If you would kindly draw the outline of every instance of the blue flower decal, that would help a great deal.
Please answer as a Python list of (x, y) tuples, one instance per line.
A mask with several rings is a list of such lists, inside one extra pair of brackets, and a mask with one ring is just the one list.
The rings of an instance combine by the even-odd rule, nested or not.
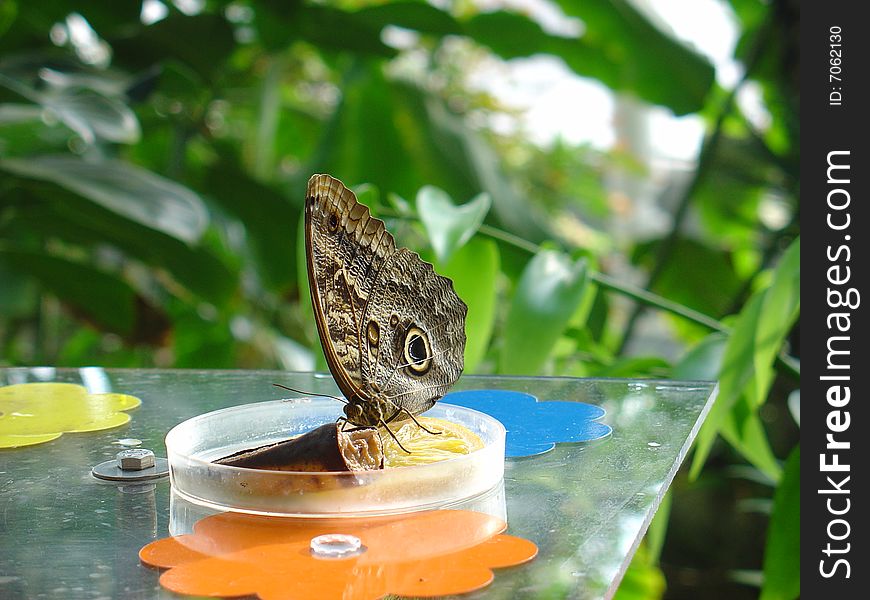
[(492, 390), (471, 390), (450, 393), (443, 398), (444, 402), (473, 409), (487, 414), (499, 420), (507, 430), (506, 457), (522, 457), (540, 454), (550, 451), (560, 442), (586, 442), (603, 438), (612, 432), (612, 427), (596, 422), (606, 414), (602, 408), (584, 403), (560, 401), (539, 402), (534, 396), (516, 391)]

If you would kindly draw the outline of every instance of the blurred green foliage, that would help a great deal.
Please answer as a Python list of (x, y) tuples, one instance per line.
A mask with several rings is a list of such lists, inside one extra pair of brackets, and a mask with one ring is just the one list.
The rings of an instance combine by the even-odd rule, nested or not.
[[(701, 433), (692, 468), (693, 484), (684, 473), (675, 481), (672, 518), (661, 512), (616, 597), (753, 597), (760, 592), (735, 574), (758, 569), (766, 599), (799, 596), (797, 559), (799, 448), (786, 397), (799, 386), (799, 352), (793, 330), (799, 311), (797, 4), (790, 1), (730, 0), (741, 35), (736, 54), (745, 74), (732, 90), (718, 87), (711, 64), (652, 22), (628, 0), (555, 1), (564, 15), (582, 21), (582, 35), (553, 35), (527, 15), (507, 9), (480, 11), (474, 3), (346, 0), (327, 2), (248, 0), (163, 3), (162, 19), (147, 23), (140, 2), (2, 1), (0, 13), (0, 364), (127, 367), (324, 368), (307, 294), (299, 221), (305, 183), (312, 172), (330, 172), (351, 186), (396, 235), (450, 277), (469, 306), (466, 372), (719, 379), (720, 395)], [(558, 141), (547, 147), (479, 125), (507, 112), (496, 99), (467, 85), (468, 68), (494, 57), (506, 60), (543, 54), (631, 99), (704, 118), (708, 131), (695, 170), (670, 199), (672, 224), (663, 232), (638, 238), (619, 226), (630, 207), (609, 183), (649, 178), (643, 161), (623, 146), (607, 152)], [(754, 520), (747, 526), (736, 499), (747, 496), (773, 499), (767, 550)], [(744, 114), (735, 98), (748, 82), (759, 88), (771, 122), (761, 130)], [(643, 350), (644, 322), (665, 329), (669, 350)], [(646, 281), (639, 288), (623, 282), (626, 273)], [(690, 537), (706, 539), (700, 559)], [(723, 486), (735, 500), (722, 511)], [(411, 41), (396, 44), (385, 28)]]

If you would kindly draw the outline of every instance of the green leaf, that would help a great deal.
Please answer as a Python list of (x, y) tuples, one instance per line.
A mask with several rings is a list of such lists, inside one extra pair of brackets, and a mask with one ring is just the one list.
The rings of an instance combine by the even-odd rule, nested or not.
[(236, 46), (231, 25), (221, 16), (204, 12), (192, 17), (173, 12), (165, 19), (151, 25), (125, 29), (121, 34), (108, 40), (113, 50), (113, 64), (126, 67), (132, 72), (165, 62), (176, 61), (188, 66), (207, 82), (223, 74), (223, 65)]
[(800, 238), (798, 237), (789, 247), (778, 264), (772, 282), (765, 295), (755, 334), (754, 364), (756, 375), (756, 401), (760, 403), (765, 400), (774, 373), (771, 367), (800, 311)]
[[(420, 181), (438, 183), (437, 178), (423, 177), (419, 170), (423, 160), (432, 159), (430, 154), (419, 155), (420, 149), (413, 145), (411, 140), (404, 137), (405, 129), (398, 124), (399, 116), (415, 113), (411, 120), (418, 126), (417, 135), (426, 130), (426, 120), (418, 116), (423, 110), (418, 104), (421, 98), (413, 93), (404, 94), (402, 89), (387, 81), (379, 65), (372, 62), (357, 62), (352, 70), (352, 74), (343, 86), (343, 98), (329, 126), (324, 129), (319, 151), (313, 159), (310, 171), (336, 174), (347, 186), (361, 182), (370, 182), (383, 192), (395, 192), (408, 198), (419, 189)], [(427, 144), (421, 151), (428, 152), (431, 147)]]
[(359, 61), (354, 65), (342, 86), (342, 101), (332, 120), (324, 130), (318, 151), (311, 160), (309, 171), (334, 173), (347, 184), (363, 181), (371, 182), (384, 193), (395, 193), (404, 198), (413, 198), (423, 182), (439, 187), (455, 198), (468, 198), (486, 191), (492, 199), (492, 214), (506, 229), (531, 241), (540, 241), (548, 237), (548, 226), (542, 216), (511, 183), (501, 168), (499, 157), (483, 138), (465, 123), (463, 118), (448, 109), (440, 98), (415, 86), (399, 81), (387, 80), (380, 65), (372, 61)]
[(729, 441), (737, 440), (748, 449), (744, 454), (755, 458), (770, 474), (779, 471), (760, 424), (751, 423), (753, 430), (748, 432), (743, 431), (746, 418), (751, 417), (756, 420), (755, 411), (765, 401), (774, 376), (774, 360), (799, 311), (800, 293), (800, 243), (798, 238), (788, 249), (777, 267), (770, 286), (754, 295), (743, 308), (736, 322), (725, 350), (720, 376), (720, 388), (719, 395), (699, 434), (691, 471), (693, 477), (698, 474), (709, 452), (716, 434), (723, 426), (727, 417), (739, 399), (748, 404), (733, 415)]
[(436, 272), (453, 280), (454, 289), (468, 307), (466, 322), (465, 373), (473, 373), (484, 357), (489, 346), (497, 310), (497, 286), (500, 269), (500, 259), (497, 245), (493, 240), (474, 238), (456, 252), (448, 262), (436, 264)]
[(487, 46), (500, 56), (506, 59), (529, 56), (543, 52), (548, 40), (552, 38), (535, 22), (524, 16), (516, 13), (504, 11), (478, 13), (463, 23), (467, 35), (476, 41)]
[(0, 262), (0, 303), (0, 314), (6, 319), (22, 317), (31, 315), (34, 307), (38, 305), (39, 300), (37, 287), (32, 277)]
[[(780, 480), (782, 469), (771, 448), (759, 416), (750, 406), (746, 399), (743, 397), (728, 416), (720, 431), (723, 438), (754, 466), (767, 476), (771, 482)], [(693, 462), (692, 468), (696, 467)]]
[[(780, 469), (779, 464), (771, 449), (760, 420), (754, 410), (743, 395), (735, 401), (730, 411), (726, 416), (719, 432), (736, 450), (774, 482), (779, 477)], [(675, 368), (672, 375), (675, 379), (692, 380), (715, 380), (720, 372), (724, 355), (729, 342), (727, 335), (720, 333), (713, 333), (691, 349)], [(721, 401), (723, 386), (728, 394), (728, 383), (720, 383), (720, 392), (714, 407)], [(710, 426), (705, 423), (701, 431), (704, 436), (709, 435), (705, 428)], [(699, 468), (693, 464), (692, 469)]]
[(235, 216), (244, 224), (246, 232), (245, 240), (252, 251), (255, 266), (265, 287), (282, 292), (296, 283), (296, 248), (295, 237), (301, 212), (302, 198), (295, 202), (273, 188), (255, 180), (240, 168), (236, 160), (225, 159), (217, 162), (210, 168), (204, 182), (209, 195), (229, 213)]
[(418, 213), (434, 250), (440, 262), (448, 262), (453, 254), (471, 239), (483, 222), (491, 204), (490, 196), (485, 193), (480, 194), (464, 205), (455, 206), (446, 192), (433, 186), (425, 186), (417, 193), (416, 204)]
[(37, 100), (43, 106), (49, 109), (68, 127), (74, 131), (88, 144), (93, 144), (98, 138), (111, 142), (131, 144), (139, 141), (141, 132), (137, 118), (131, 109), (120, 100), (107, 97), (90, 90), (68, 90), (58, 94), (42, 94)]
[(5, 249), (0, 249), (0, 260), (5, 266), (34, 277), (44, 288), (49, 290), (86, 320), (96, 326), (118, 334), (133, 342), (155, 343), (161, 340), (168, 330), (169, 322), (165, 315), (155, 309), (136, 293), (130, 285), (113, 275), (86, 265), (42, 253)]
[(657, 600), (663, 597), (666, 587), (666, 581), (663, 573), (650, 559), (647, 555), (647, 548), (641, 544), (625, 572), (613, 597), (614, 600)]
[(726, 133), (719, 138), (716, 150), (692, 199), (692, 205), (707, 234), (708, 241), (723, 249), (753, 247), (757, 242), (759, 205), (763, 196), (770, 193), (771, 186), (781, 185), (781, 176), (770, 167), (769, 158), (751, 139), (742, 139)]
[(675, 367), (672, 375), (673, 379), (684, 380), (711, 381), (717, 380), (720, 371), (723, 357), (727, 343), (728, 337), (725, 333), (716, 332), (709, 335), (689, 350)]
[[(226, 302), (238, 286), (238, 273), (203, 246), (191, 246), (169, 235), (131, 220), (56, 186), (36, 183), (31, 185), (37, 188), (23, 198), (8, 224), (0, 227), (0, 235), (23, 231), (37, 234), (45, 240), (57, 239), (89, 248), (103, 244), (110, 244), (123, 251), (128, 257), (166, 271), (178, 284), (204, 299), (219, 305)], [(167, 289), (178, 295), (177, 285), (169, 285)]]
[(425, 33), (431, 33), (440, 35), (461, 34), (461, 28), (458, 22), (447, 12), (440, 10), (425, 2), (417, 1), (399, 1), (365, 7), (353, 13), (360, 20), (379, 29), (387, 25), (392, 25)]
[(663, 548), (668, 527), (672, 503), (672, 494), (669, 490), (664, 495), (647, 531), (643, 541), (646, 543), (648, 553), (647, 557), (651, 565), (657, 565)]
[(8, 29), (16, 19), (18, 7), (16, 2), (8, 1), (0, 3), (0, 37), (1, 39)]
[(92, 162), (69, 156), (42, 156), (25, 159), (8, 159), (0, 161), (0, 168), (23, 177), (52, 182), (129, 219), (189, 243), (197, 241), (208, 224), (208, 215), (200, 198), (191, 190), (148, 171), (117, 160), (107, 160)]
[(382, 42), (379, 28), (370, 24), (351, 13), (327, 6), (313, 5), (305, 5), (299, 14), (298, 24), (301, 37), (322, 48), (347, 51), (388, 58), (394, 56), (396, 51)]
[(705, 461), (717, 434), (721, 429), (731, 410), (754, 376), (754, 354), (755, 334), (764, 297), (763, 292), (759, 292), (749, 300), (739, 315), (724, 352), (722, 367), (719, 374), (719, 393), (709, 414), (697, 437), (695, 453), (690, 476), (695, 477)]
[(570, 319), (581, 300), (586, 287), (587, 271), (585, 258), (574, 261), (568, 256), (558, 251), (544, 249), (534, 256), (526, 267), (518, 283), (504, 327), (504, 337), (500, 355), (499, 372), (507, 374), (536, 374), (540, 373), (555, 344), (564, 331)]
[[(677, 238), (674, 243), (671, 259), (667, 263), (656, 281), (652, 291), (673, 301), (708, 315), (719, 316), (729, 310), (732, 299), (740, 290), (743, 282), (735, 273), (734, 266), (727, 253), (702, 242), (686, 238)], [(634, 260), (650, 267), (663, 241), (638, 244), (636, 248)]]
[(796, 446), (786, 461), (783, 476), (774, 495), (774, 506), (768, 530), (763, 566), (764, 576), (760, 600), (792, 600), (800, 596), (800, 446)]

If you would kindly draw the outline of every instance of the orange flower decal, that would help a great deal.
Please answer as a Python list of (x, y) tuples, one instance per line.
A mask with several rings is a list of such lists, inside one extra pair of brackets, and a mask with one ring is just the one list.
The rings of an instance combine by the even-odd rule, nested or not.
[(142, 401), (130, 395), (113, 393), (90, 394), (84, 386), (67, 383), (26, 383), (0, 387), (0, 448), (12, 448), (48, 442), (59, 437), (66, 432), (86, 432), (106, 429), (126, 424), (132, 418), (125, 411), (139, 406)]
[[(537, 547), (530, 541), (501, 533), (507, 526), (502, 520), (482, 513), (458, 510), (439, 510), (397, 517), (328, 520), (298, 519), (225, 513), (207, 517), (196, 523), (193, 534), (158, 540), (140, 549), (139, 558), (148, 565), (169, 569), (159, 577), (163, 587), (180, 594), (225, 597), (255, 595), (264, 600), (305, 600), (310, 599), (375, 600), (389, 593), (404, 596), (438, 596), (465, 593), (485, 587), (495, 578), (491, 569), (516, 565), (531, 560), (537, 553)], [(361, 552), (342, 558), (317, 557), (311, 550), (311, 539), (327, 534), (345, 534), (359, 539)]]

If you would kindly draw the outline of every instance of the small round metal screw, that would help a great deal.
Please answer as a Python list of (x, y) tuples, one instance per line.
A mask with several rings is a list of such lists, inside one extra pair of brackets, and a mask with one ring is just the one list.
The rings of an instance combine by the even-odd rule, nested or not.
[(147, 449), (137, 448), (120, 451), (116, 456), (118, 466), (121, 470), (128, 471), (137, 471), (146, 469), (155, 466), (156, 462), (154, 453)]

